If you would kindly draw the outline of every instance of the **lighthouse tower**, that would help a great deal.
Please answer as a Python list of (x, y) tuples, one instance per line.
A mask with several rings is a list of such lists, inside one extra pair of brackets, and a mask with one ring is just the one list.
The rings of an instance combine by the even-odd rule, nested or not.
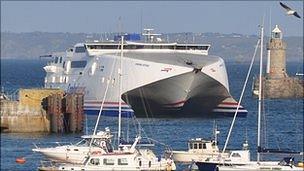
[[(282, 33), (277, 24), (273, 30), (272, 29), (271, 37), (267, 46), (268, 54), (266, 75), (262, 75), (262, 90), (263, 98), (279, 99), (282, 98), (304, 98), (304, 80), (297, 77), (291, 77), (287, 75), (286, 70), (286, 43), (282, 39)], [(258, 96), (259, 86), (259, 79), (255, 79), (254, 82), (253, 94)]]
[(267, 63), (267, 77), (271, 79), (271, 78), (275, 79), (287, 77), (286, 68), (286, 44), (282, 39), (282, 33), (277, 24), (274, 29), (272, 31), (271, 38), (267, 46), (267, 50), (269, 51), (268, 55), (269, 55)]

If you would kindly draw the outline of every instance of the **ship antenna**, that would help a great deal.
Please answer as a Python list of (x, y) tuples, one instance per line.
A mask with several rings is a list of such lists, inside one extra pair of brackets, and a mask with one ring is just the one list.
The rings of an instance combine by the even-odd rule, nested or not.
[(123, 17), (119, 16), (118, 21), (118, 31), (119, 35), (122, 35), (123, 33), (123, 27), (122, 22), (122, 18)]
[(143, 22), (142, 24), (143, 16), (143, 11), (141, 8), (140, 15), (140, 31), (139, 31), (142, 35), (143, 31)]

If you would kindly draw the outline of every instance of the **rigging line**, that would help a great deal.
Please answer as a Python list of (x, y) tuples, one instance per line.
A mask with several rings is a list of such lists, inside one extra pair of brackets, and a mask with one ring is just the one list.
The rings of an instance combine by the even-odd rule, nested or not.
[[(139, 121), (136, 117), (135, 115), (134, 119), (137, 123), (139, 128), (138, 128), (140, 135), (142, 131), (144, 135), (143, 137), (147, 137), (148, 139), (148, 137), (145, 131), (141, 125)], [(149, 140), (149, 142), (150, 142), (150, 141)]]
[(139, 128), (137, 126), (136, 121), (136, 117), (134, 114), (132, 117), (132, 122), (135, 129), (136, 136), (137, 135), (139, 135)]
[(140, 93), (140, 97), (142, 98), (140, 98), (142, 102), (143, 106), (146, 116), (148, 122), (148, 126), (150, 130), (150, 133), (152, 133), (152, 129), (150, 120), (149, 119), (149, 115), (146, 105), (145, 101), (146, 102), (144, 97), (144, 93), (142, 88), (139, 89)]
[[(105, 81), (107, 81), (107, 85), (105, 91), (100, 108), (96, 122), (93, 133), (93, 136), (96, 135), (97, 128), (100, 120), (101, 115), (103, 108), (107, 93), (111, 80), (114, 70), (114, 66), (116, 65), (117, 59), (118, 58), (114, 58), (114, 59), (111, 69), (110, 76), (108, 80)], [(89, 153), (91, 152), (91, 148), (94, 138), (94, 137), (92, 137), (90, 143), (89, 148), (90, 146), (88, 154)], [(118, 52), (117, 53), (116, 51), (115, 56), (117, 56)], [(118, 48), (119, 50), (119, 45)]]
[[(147, 118), (149, 122), (150, 135), (151, 133), (152, 135), (152, 130), (153, 130), (151, 125), (154, 125), (155, 121), (154, 123), (155, 119), (153, 118), (155, 118), (153, 113), (149, 102), (147, 102), (147, 109), (148, 107), (147, 111), (150, 112), (151, 116), (151, 120), (148, 118)], [(158, 132), (159, 134), (159, 129)]]
[(244, 85), (242, 90), (240, 98), (238, 103), (237, 108), (234, 115), (230, 128), (228, 134), (223, 150), (222, 153), (223, 155), (225, 151), (229, 141), (230, 137), (233, 127), (234, 123), (236, 119), (237, 114), (240, 106), (241, 100), (242, 102), (243, 95), (245, 91), (246, 86), (250, 75), (251, 71), (254, 61), (258, 47), (259, 44), (261, 40), (259, 39), (257, 42), (253, 57), (252, 57), (249, 69), (248, 70)]
[[(108, 81), (107, 79), (107, 84), (104, 95), (103, 97), (101, 106), (99, 112), (96, 122), (93, 133), (93, 135), (96, 135), (96, 132), (98, 125), (100, 119), (104, 104), (106, 97), (107, 92), (111, 81), (111, 77), (112, 74), (114, 69), (113, 68), (115, 67), (112, 67), (111, 74), (110, 73), (110, 78)], [(91, 150), (91, 146), (94, 138), (92, 138), (90, 142), (90, 148)], [(114, 65), (114, 64), (116, 60), (113, 62), (113, 66)], [(90, 153), (90, 150), (89, 151)]]

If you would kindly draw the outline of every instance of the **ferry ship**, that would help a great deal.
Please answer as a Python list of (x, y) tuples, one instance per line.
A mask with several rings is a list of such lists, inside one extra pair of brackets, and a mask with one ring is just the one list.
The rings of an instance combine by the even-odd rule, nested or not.
[[(47, 64), (44, 68), (46, 72), (45, 83), (45, 88), (59, 88), (69, 91), (79, 87), (83, 88), (85, 93), (84, 100), (85, 113), (89, 115), (97, 115), (99, 111), (108, 84), (109, 86), (108, 91), (106, 95), (102, 114), (108, 116), (117, 116), (118, 112), (119, 96), (119, 91), (122, 102), (122, 117), (128, 117), (134, 114), (138, 117), (211, 117), (223, 115), (233, 116), (237, 107), (237, 103), (230, 94), (227, 74), (225, 64), (221, 57), (208, 54), (211, 44), (170, 43), (162, 41), (156, 34), (152, 33), (152, 29), (145, 29), (145, 41), (140, 41), (140, 34), (130, 34), (124, 36), (123, 49), (123, 55), (121, 58), (121, 42), (118, 37), (111, 41), (96, 41), (81, 43), (77, 43), (74, 47), (69, 49), (63, 54), (52, 54), (53, 60)], [(246, 116), (247, 110), (240, 106), (238, 111), (240, 116)], [(120, 77), (123, 84), (120, 91), (119, 83)]]

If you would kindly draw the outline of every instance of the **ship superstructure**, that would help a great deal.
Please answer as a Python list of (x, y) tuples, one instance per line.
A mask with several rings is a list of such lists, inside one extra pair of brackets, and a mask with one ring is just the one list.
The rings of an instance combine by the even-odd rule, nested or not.
[[(211, 44), (191, 44), (167, 43), (160, 41), (148, 30), (146, 34), (146, 42), (132, 41), (128, 40), (124, 42), (123, 53), (123, 58), (119, 60), (121, 53), (121, 46), (119, 40), (103, 42), (96, 41), (76, 44), (73, 48), (68, 49), (64, 55), (60, 55), (54, 54), (54, 61), (50, 62), (44, 68), (47, 73), (45, 79), (45, 87), (50, 88), (61, 88), (67, 91), (76, 87), (81, 87), (85, 88), (85, 110), (86, 114), (98, 114), (103, 96), (108, 82), (110, 85), (105, 102), (103, 114), (117, 116), (118, 110), (119, 71), (120, 61), (123, 70), (122, 79), (123, 84), (121, 97), (123, 101), (122, 110), (123, 116), (130, 116), (135, 112), (135, 116), (174, 117), (183, 117), (212, 116), (212, 113), (230, 114), (234, 114), (237, 107), (237, 102), (230, 96), (227, 73), (223, 59), (217, 56), (207, 55)], [(247, 114), (247, 112), (242, 106), (238, 112), (242, 114)]]

